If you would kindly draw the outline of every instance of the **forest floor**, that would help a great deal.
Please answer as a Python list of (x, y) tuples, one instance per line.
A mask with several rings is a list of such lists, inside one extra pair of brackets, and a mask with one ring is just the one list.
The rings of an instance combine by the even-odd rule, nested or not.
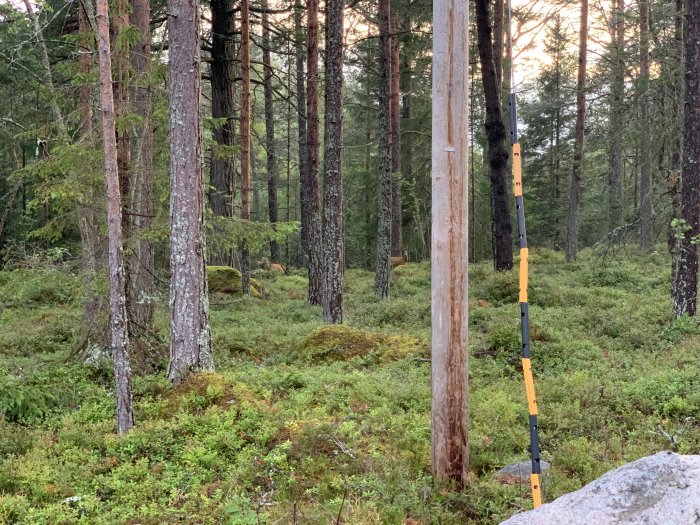
[[(430, 281), (428, 264), (409, 264), (394, 271), (391, 301), (380, 303), (373, 298), (373, 274), (357, 270), (347, 271), (346, 327), (323, 328), (319, 308), (305, 305), (305, 277), (262, 274), (263, 300), (212, 296), (212, 322), (217, 373), (197, 376), (182, 385), (171, 387), (160, 372), (134, 379), (137, 427), (122, 439), (115, 438), (109, 366), (104, 363), (80, 364), (67, 358), (76, 347), (81, 313), (80, 278), (53, 264), (0, 273), (0, 471), (0, 523), (41, 524), (347, 524), (493, 524), (530, 505), (527, 485), (502, 483), (493, 477), (497, 468), (528, 458), (527, 410), (520, 368), (516, 271), (496, 275), (484, 262), (470, 267), (470, 463), (474, 482), (463, 492), (434, 489), (430, 476), (430, 374), (429, 363)], [(700, 426), (695, 418), (700, 408), (700, 330), (693, 319), (672, 320), (669, 293), (669, 260), (659, 247), (659, 254), (602, 261), (585, 251), (578, 263), (566, 265), (560, 253), (531, 249), (530, 312), (543, 458), (554, 465), (543, 489), (547, 500), (576, 489), (615, 466), (666, 448), (689, 454), (700, 452)], [(166, 335), (167, 312), (162, 308), (157, 321)]]

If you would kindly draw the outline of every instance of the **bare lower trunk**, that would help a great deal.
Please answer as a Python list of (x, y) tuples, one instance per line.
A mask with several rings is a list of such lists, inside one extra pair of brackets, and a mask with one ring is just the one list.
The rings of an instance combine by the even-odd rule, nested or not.
[(102, 110), (102, 126), (104, 145), (107, 198), (109, 261), (110, 315), (111, 337), (115, 379), (116, 419), (116, 427), (119, 434), (127, 432), (134, 424), (131, 387), (131, 375), (128, 350), (129, 344), (126, 304), (126, 289), (123, 262), (121, 219), (121, 198), (118, 173), (114, 102), (112, 88), (112, 76), (110, 52), (109, 24), (107, 0), (97, 0), (98, 49), (100, 68), (100, 99)]
[[(213, 130), (213, 138), (216, 145), (212, 148), (210, 179), (210, 187), (208, 198), (213, 215), (223, 217), (233, 217), (235, 186), (235, 157), (233, 149), (235, 142), (235, 52), (234, 37), (235, 25), (234, 4), (233, 0), (211, 0), (212, 21), (211, 82), (212, 100), (212, 118), (226, 120)], [(232, 255), (228, 249), (212, 255), (214, 263), (228, 265), (232, 263)]]
[(308, 239), (309, 225), (309, 212), (308, 193), (305, 184), (308, 178), (307, 147), (306, 94), (304, 68), (304, 60), (305, 54), (303, 41), (302, 18), (302, 6), (301, 1), (297, 0), (294, 10), (295, 38), (296, 84), (297, 117), (298, 129), (298, 158), (300, 189), (301, 225), (301, 246), (304, 257), (303, 265), (308, 266), (309, 243)]
[(391, 62), (390, 23), (390, 7), (389, 0), (379, 0), (379, 51), (378, 55), (379, 69), (379, 120), (378, 125), (379, 159), (379, 193), (378, 197), (379, 209), (375, 287), (375, 294), (379, 299), (389, 298), (391, 264), (390, 266), (392, 212), (391, 157), (390, 119), (391, 115), (390, 98)]
[(639, 97), (640, 119), (640, 240), (640, 246), (643, 251), (648, 251), (652, 249), (654, 243), (653, 236), (653, 183), (652, 176), (651, 155), (649, 98), (650, 94), (649, 87), (649, 0), (639, 0), (640, 14), (640, 93)]
[[(250, 221), (250, 204), (249, 200), (251, 179), (251, 139), (250, 135), (251, 117), (250, 88), (250, 35), (249, 4), (248, 0), (242, 0), (241, 5), (241, 61), (242, 83), (241, 132), (241, 206), (242, 220), (246, 223)], [(242, 239), (241, 255), (242, 292), (245, 297), (250, 295), (250, 254), (247, 239)]]
[(171, 283), (170, 287), (171, 327), (170, 361), (167, 375), (171, 381), (178, 382), (194, 371), (213, 369), (205, 256), (206, 252), (204, 228), (204, 206), (200, 117), (200, 71), (199, 4), (190, 0), (168, 0), (169, 24), (169, 41), (170, 165), (170, 256)]
[(476, 22), (478, 34), (478, 43), (486, 110), (485, 128), (487, 136), (489, 169), (491, 185), (493, 252), (494, 267), (497, 271), (510, 270), (513, 265), (512, 227), (510, 213), (510, 200), (508, 192), (510, 176), (508, 165), (509, 152), (506, 148), (506, 132), (494, 55), (492, 33), (489, 19), (488, 0), (476, 0)]
[[(623, 206), (623, 197), (622, 192), (624, 177), (624, 134), (625, 130), (624, 115), (625, 63), (624, 55), (625, 50), (624, 0), (612, 0), (613, 4), (612, 28), (613, 44), (612, 74), (610, 98), (610, 123), (609, 132), (610, 154), (609, 201), (610, 215), (609, 228), (614, 229), (622, 224)], [(647, 126), (649, 122), (644, 122), (642, 126)]]
[(397, 256), (403, 256), (403, 240), (402, 231), (403, 227), (402, 206), (402, 180), (400, 150), (401, 152), (400, 133), (401, 114), (400, 109), (400, 60), (399, 29), (398, 14), (392, 13), (390, 21), (391, 40), (390, 38), (391, 64), (390, 89), (390, 145), (392, 184), (392, 224), (391, 235), (392, 255)]
[(576, 260), (578, 248), (578, 240), (581, 194), (581, 175), (583, 159), (583, 150), (585, 134), (585, 91), (588, 25), (588, 0), (581, 0), (580, 30), (579, 39), (578, 73), (577, 86), (577, 116), (575, 130), (575, 140), (572, 173), (569, 200), (569, 212), (566, 248), (566, 260), (570, 262)]
[(343, 323), (343, 293), (344, 239), (342, 165), (343, 141), (343, 100), (343, 14), (344, 4), (343, 0), (328, 0), (327, 13), (325, 71), (326, 86), (325, 111), (324, 188), (323, 211), (323, 238), (325, 273), (324, 300), (324, 318), (327, 323)]
[(140, 333), (151, 331), (153, 325), (155, 286), (154, 272), (155, 268), (154, 248), (146, 233), (151, 226), (154, 214), (154, 179), (152, 154), (153, 144), (153, 121), (150, 80), (151, 61), (150, 2), (146, 0), (131, 0), (130, 23), (140, 30), (140, 39), (131, 48), (130, 59), (134, 77), (132, 81), (131, 90), (134, 111), (139, 118), (139, 123), (133, 127), (131, 179), (129, 205), (131, 216), (130, 222), (133, 239), (132, 255), (128, 257), (130, 318), (132, 330)]
[[(268, 4), (267, 0), (262, 0), (263, 18), (263, 50), (264, 78), (265, 117), (266, 129), (267, 166), (268, 192), (268, 212), (270, 223), (274, 226), (278, 221), (277, 173), (277, 161), (275, 143), (275, 131), (272, 81), (273, 75), (270, 53), (270, 39), (269, 16), (267, 9)], [(280, 262), (278, 241), (270, 240), (270, 261), (274, 263)]]
[[(683, 90), (684, 78), (683, 62), (684, 52), (683, 23), (683, 0), (675, 0), (674, 27), (674, 56), (671, 62), (673, 70), (672, 77), (672, 115), (670, 129), (672, 134), (671, 145), (671, 167), (667, 183), (672, 208), (671, 213), (672, 220), (680, 218), (680, 196), (679, 189), (681, 174), (682, 134), (676, 131), (682, 129), (684, 116)], [(676, 238), (672, 223), (668, 230), (668, 245), (672, 263), (672, 284), (676, 279), (678, 262), (679, 258), (680, 240)]]
[(305, 187), (307, 208), (306, 219), (308, 250), (308, 275), (309, 279), (308, 298), (309, 304), (318, 305), (323, 304), (323, 286), (322, 241), (321, 220), (319, 210), (319, 190), (318, 186), (319, 156), (318, 67), (319, 52), (318, 47), (318, 0), (308, 0), (307, 5), (307, 116), (307, 165), (306, 180), (301, 184)]
[(675, 316), (679, 317), (685, 314), (695, 317), (697, 306), (698, 265), (698, 246), (695, 240), (700, 233), (700, 165), (698, 161), (700, 155), (700, 1), (690, 0), (686, 4), (685, 53), (685, 102), (683, 152), (683, 169), (681, 187), (681, 216), (685, 230), (682, 235), (678, 255), (677, 269), (672, 292), (673, 307)]

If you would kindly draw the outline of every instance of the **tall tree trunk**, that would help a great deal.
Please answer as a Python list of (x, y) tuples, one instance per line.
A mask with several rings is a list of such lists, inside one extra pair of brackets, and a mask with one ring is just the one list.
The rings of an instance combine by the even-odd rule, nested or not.
[(343, 213), (343, 182), (342, 178), (343, 126), (343, 51), (344, 0), (328, 0), (326, 13), (325, 100), (324, 194), (323, 203), (323, 243), (324, 249), (325, 279), (323, 308), (325, 323), (343, 323), (344, 228)]
[(322, 233), (319, 206), (319, 190), (318, 186), (319, 154), (318, 67), (319, 54), (318, 43), (318, 20), (319, 0), (307, 0), (307, 80), (307, 150), (306, 159), (307, 163), (306, 178), (302, 183), (302, 192), (306, 191), (306, 196), (302, 198), (302, 202), (307, 204), (306, 214), (302, 209), (302, 229), (306, 227), (309, 286), (308, 291), (308, 303), (314, 305), (323, 305)]
[[(624, 57), (625, 47), (624, 0), (612, 0), (612, 42), (613, 46), (612, 73), (610, 96), (610, 117), (609, 134), (610, 156), (609, 197), (610, 220), (608, 228), (613, 229), (619, 226), (622, 222), (623, 206), (622, 190), (624, 178), (624, 135), (625, 131), (624, 116), (624, 91), (626, 66)], [(644, 122), (642, 126), (647, 126), (648, 122)]]
[(400, 148), (400, 126), (401, 120), (400, 97), (400, 51), (399, 34), (400, 30), (397, 13), (392, 13), (390, 19), (390, 25), (391, 37), (390, 41), (391, 61), (390, 94), (390, 135), (392, 186), (392, 221), (391, 238), (392, 254), (396, 256), (403, 256), (403, 240), (402, 231), (403, 227), (402, 204), (402, 182)]
[[(212, 24), (211, 79), (212, 103), (212, 118), (226, 120), (213, 130), (213, 139), (216, 144), (213, 149), (211, 161), (209, 201), (213, 215), (223, 217), (233, 217), (235, 186), (235, 156), (233, 150), (235, 142), (235, 67), (234, 63), (235, 55), (234, 33), (235, 29), (235, 2), (231, 0), (211, 0)], [(227, 249), (224, 253), (216, 253), (213, 258), (216, 264), (232, 265), (232, 255)]]
[(492, 34), (489, 16), (489, 0), (476, 0), (476, 21), (480, 62), (482, 70), (482, 80), (485, 99), (486, 115), (485, 127), (488, 141), (488, 156), (490, 171), (492, 211), (492, 227), (494, 254), (494, 266), (497, 271), (510, 270), (513, 265), (512, 229), (510, 214), (510, 201), (508, 191), (509, 183), (508, 162), (509, 154), (505, 144), (506, 132), (494, 56)]
[[(114, 93), (115, 113), (118, 121), (124, 122), (130, 111), (129, 84), (129, 54), (130, 41), (123, 33), (129, 25), (129, 7), (128, 0), (114, 0), (111, 6), (113, 17), (111, 21), (112, 55), (114, 63)], [(131, 183), (131, 138), (126, 126), (120, 125), (116, 131), (119, 176), (122, 207), (122, 230), (127, 243), (132, 237), (131, 211), (129, 205), (129, 198)], [(132, 289), (129, 280), (131, 276), (131, 271), (126, 271), (127, 290)], [(130, 294), (127, 294), (127, 311), (131, 312), (132, 307)]]
[[(241, 131), (241, 185), (242, 219), (244, 223), (250, 222), (250, 206), (251, 162), (251, 113), (250, 90), (250, 37), (249, 0), (241, 0), (241, 62), (242, 84)], [(247, 239), (242, 240), (241, 254), (242, 290), (244, 296), (250, 296), (250, 254)]]
[(577, 88), (577, 115), (575, 129), (575, 141), (569, 201), (569, 211), (566, 248), (566, 258), (567, 262), (575, 261), (577, 256), (581, 197), (581, 175), (583, 159), (583, 152), (585, 133), (585, 89), (587, 53), (588, 25), (588, 0), (581, 0)]
[(306, 90), (305, 84), (304, 65), (305, 54), (302, 21), (303, 9), (301, 0), (297, 0), (294, 9), (295, 39), (296, 85), (296, 91), (298, 130), (298, 157), (299, 177), (301, 217), (301, 232), (300, 236), (302, 252), (304, 257), (303, 263), (308, 269), (309, 239), (309, 211), (308, 194), (305, 184), (308, 178), (307, 147)]
[(109, 277), (112, 350), (115, 380), (116, 416), (116, 429), (119, 434), (127, 432), (134, 424), (131, 385), (131, 374), (128, 351), (129, 345), (128, 324), (126, 306), (126, 287), (123, 262), (121, 207), (121, 198), (118, 173), (114, 102), (112, 86), (108, 8), (107, 0), (97, 0), (97, 13), (96, 17), (100, 71), (100, 99), (102, 110), (102, 126), (104, 146), (107, 199), (109, 258)]
[(379, 207), (375, 285), (375, 294), (379, 299), (389, 298), (391, 267), (390, 263), (391, 249), (392, 206), (391, 161), (391, 103), (390, 99), (391, 91), (391, 53), (390, 30), (390, 0), (379, 0), (378, 20), (379, 28), (379, 50), (378, 54), (379, 72), (379, 106), (378, 137), (379, 161), (379, 193), (378, 197)]
[[(683, 92), (684, 76), (684, 67), (683, 0), (676, 0), (674, 18), (674, 54), (672, 62), (673, 71), (671, 85), (673, 116), (670, 128), (672, 136), (671, 143), (671, 163), (669, 176), (667, 184), (672, 206), (671, 213), (672, 220), (680, 218), (680, 199), (679, 186), (681, 175), (682, 134), (676, 130), (682, 129), (684, 116)], [(672, 263), (672, 283), (676, 281), (677, 265), (679, 259), (680, 239), (676, 238), (674, 229), (671, 223), (668, 233), (668, 245)]]
[[(268, 7), (268, 0), (262, 0), (263, 17), (263, 31), (262, 38), (263, 50), (264, 84), (267, 160), (268, 204), (268, 213), (270, 222), (274, 226), (278, 221), (277, 171), (277, 160), (275, 148), (274, 112), (273, 99), (273, 90), (272, 85), (273, 75), (270, 52), (270, 33)], [(270, 240), (270, 262), (279, 263), (279, 247), (277, 241)]]
[(672, 293), (674, 315), (679, 317), (685, 314), (695, 317), (697, 306), (698, 263), (698, 246), (694, 240), (700, 233), (700, 153), (700, 0), (686, 0), (685, 27), (685, 100), (683, 152), (683, 169), (681, 185), (681, 216), (685, 230), (682, 235), (678, 256), (677, 270)]
[(468, 52), (469, 4), (464, 0), (435, 0), (435, 32), (433, 42), (432, 121), (432, 232), (431, 267), (432, 353), (431, 357), (432, 379), (432, 475), (440, 483), (451, 483), (460, 488), (467, 484), (469, 476), (468, 415), (469, 368), (468, 363), (468, 214), (467, 206), (468, 126)]
[[(95, 211), (95, 203), (100, 190), (91, 183), (83, 191), (83, 195), (77, 200), (78, 224), (81, 240), (81, 253), (84, 295), (83, 312), (83, 324), (86, 335), (86, 341), (89, 345), (93, 336), (98, 332), (102, 332), (103, 315), (105, 306), (102, 295), (96, 290), (95, 283), (98, 272), (98, 247), (101, 243), (100, 229)], [(81, 74), (87, 79), (93, 69), (92, 51), (94, 47), (95, 37), (91, 30), (90, 20), (86, 11), (86, 4), (92, 9), (91, 0), (86, 0), (78, 6), (78, 12), (80, 43), (80, 57), (79, 62)], [(79, 98), (80, 120), (78, 131), (80, 138), (87, 141), (93, 130), (93, 101), (92, 86), (90, 82), (85, 81), (79, 87)], [(90, 16), (94, 21), (94, 9)]]
[(155, 260), (153, 244), (144, 233), (150, 228), (154, 214), (154, 179), (152, 154), (153, 140), (153, 122), (150, 77), (151, 61), (150, 0), (131, 0), (130, 23), (139, 30), (140, 38), (130, 49), (130, 60), (134, 76), (131, 87), (131, 95), (135, 113), (141, 118), (133, 130), (130, 198), (131, 226), (135, 240), (132, 254), (129, 258), (127, 266), (131, 275), (127, 281), (130, 287), (128, 301), (131, 306), (130, 327), (143, 331), (150, 331), (153, 325), (155, 284), (154, 276)]
[(640, 18), (640, 83), (639, 87), (640, 131), (640, 225), (640, 246), (643, 251), (648, 251), (652, 249), (654, 243), (653, 238), (653, 182), (652, 178), (650, 129), (651, 125), (649, 107), (649, 63), (650, 59), (649, 52), (649, 0), (639, 0)]
[(200, 123), (200, 67), (199, 4), (190, 0), (168, 0), (169, 24), (169, 71), (170, 139), (170, 256), (171, 282), (170, 286), (171, 328), (170, 359), (167, 377), (177, 383), (194, 371), (213, 369), (213, 361), (209, 320), (204, 219), (204, 204), (202, 162), (202, 139)]
[(493, 55), (496, 77), (496, 83), (500, 94), (503, 86), (503, 66), (504, 44), (504, 22), (505, 0), (494, 0), (493, 33)]

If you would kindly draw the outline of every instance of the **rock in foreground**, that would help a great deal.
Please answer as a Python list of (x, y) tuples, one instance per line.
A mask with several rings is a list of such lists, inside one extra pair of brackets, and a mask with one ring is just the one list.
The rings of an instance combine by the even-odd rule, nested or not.
[(624, 524), (667, 525), (695, 525), (700, 523), (700, 456), (684, 456), (669, 452), (662, 452), (655, 455), (643, 458), (611, 471), (577, 491), (563, 496), (535, 510), (519, 514), (505, 521), (501, 525), (620, 525)]

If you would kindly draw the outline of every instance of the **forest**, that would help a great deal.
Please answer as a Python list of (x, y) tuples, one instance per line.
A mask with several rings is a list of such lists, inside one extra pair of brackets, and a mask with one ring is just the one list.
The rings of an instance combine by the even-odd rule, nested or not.
[[(537, 513), (621, 467), (666, 450), (700, 465), (700, 326), (696, 320), (700, 227), (700, 0), (0, 0), (0, 524), (431, 525), (537, 523)], [(639, 523), (628, 517), (589, 517), (589, 524)], [(666, 525), (658, 506), (637, 515)], [(686, 503), (700, 517), (698, 496)]]

